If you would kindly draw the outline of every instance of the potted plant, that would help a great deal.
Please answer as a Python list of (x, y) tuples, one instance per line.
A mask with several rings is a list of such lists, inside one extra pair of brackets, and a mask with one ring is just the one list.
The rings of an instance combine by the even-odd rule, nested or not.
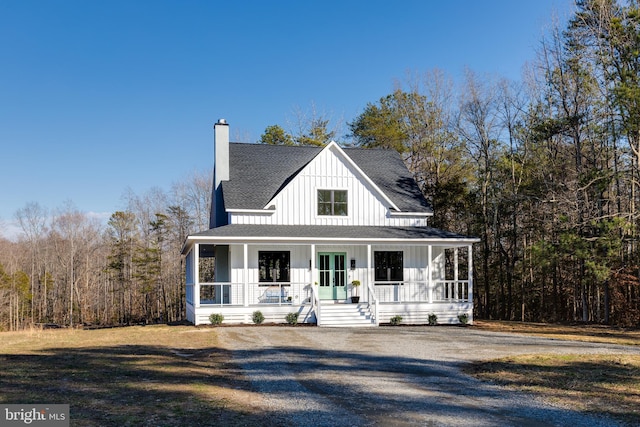
[(360, 287), (361, 283), (359, 280), (353, 280), (352, 283), (353, 290), (353, 294), (351, 297), (351, 302), (354, 303), (358, 303), (360, 298), (357, 294), (359, 293), (357, 292), (359, 285)]

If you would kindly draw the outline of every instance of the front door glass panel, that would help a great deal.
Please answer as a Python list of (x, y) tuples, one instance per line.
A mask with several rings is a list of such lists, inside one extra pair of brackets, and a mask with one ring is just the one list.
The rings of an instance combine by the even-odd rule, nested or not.
[(346, 253), (318, 253), (319, 295), (320, 299), (331, 300), (345, 300), (347, 295), (346, 288), (347, 273), (346, 266)]

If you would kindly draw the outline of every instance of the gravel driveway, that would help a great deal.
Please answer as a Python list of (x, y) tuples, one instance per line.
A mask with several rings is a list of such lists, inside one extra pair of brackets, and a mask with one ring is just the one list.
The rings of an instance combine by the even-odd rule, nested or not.
[(566, 408), (555, 407), (529, 395), (481, 382), (462, 373), (460, 368), (466, 362), (518, 354), (563, 353), (579, 354), (596, 353), (640, 353), (637, 347), (564, 341), (530, 336), (482, 331), (471, 328), (443, 327), (318, 328), (312, 327), (229, 327), (217, 329), (221, 344), (232, 351), (234, 361), (250, 379), (254, 389), (262, 397), (252, 404), (272, 415), (267, 422), (272, 425), (319, 426), (407, 426), (411, 425), (434, 426), (608, 426), (617, 424), (609, 419), (587, 416)]

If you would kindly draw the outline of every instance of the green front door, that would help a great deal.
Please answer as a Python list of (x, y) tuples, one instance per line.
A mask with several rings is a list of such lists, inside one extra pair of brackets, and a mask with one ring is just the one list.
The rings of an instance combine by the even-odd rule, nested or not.
[(346, 253), (336, 253), (318, 252), (319, 288), (319, 298), (325, 300), (343, 300), (347, 298), (346, 281)]

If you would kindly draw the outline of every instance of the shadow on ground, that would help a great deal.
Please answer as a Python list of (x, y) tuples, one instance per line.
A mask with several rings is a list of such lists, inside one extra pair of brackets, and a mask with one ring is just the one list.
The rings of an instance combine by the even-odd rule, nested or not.
[[(462, 374), (457, 363), (428, 361), (403, 357), (378, 356), (352, 352), (316, 350), (300, 347), (277, 347), (264, 350), (230, 352), (221, 348), (178, 349), (161, 346), (128, 345), (72, 349), (48, 349), (40, 354), (0, 355), (0, 402), (5, 403), (67, 403), (71, 405), (72, 425), (93, 426), (147, 426), (322, 425), (424, 425), (428, 419), (438, 425), (569, 425), (576, 414), (570, 411), (539, 405), (527, 399), (504, 399), (504, 390)], [(284, 400), (285, 405), (257, 404), (262, 399)]]

